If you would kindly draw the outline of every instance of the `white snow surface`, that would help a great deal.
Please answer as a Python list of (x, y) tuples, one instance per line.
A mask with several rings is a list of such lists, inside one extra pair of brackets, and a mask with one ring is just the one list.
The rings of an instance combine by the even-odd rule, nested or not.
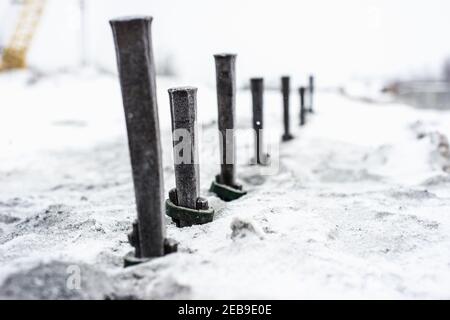
[[(227, 204), (207, 191), (218, 171), (217, 108), (214, 88), (200, 85), (198, 93), (198, 121), (203, 133), (201, 148), (201, 191), (216, 212), (215, 220), (209, 224), (179, 229), (167, 218), (167, 236), (179, 241), (179, 251), (136, 267), (122, 268), (123, 256), (132, 249), (126, 238), (136, 214), (126, 133), (119, 83), (115, 77), (85, 71), (75, 74), (61, 74), (30, 84), (30, 73), (22, 72), (1, 75), (0, 142), (0, 297), (43, 299), (55, 298), (116, 299), (316, 299), (384, 298), (391, 299), (450, 299), (450, 153), (447, 138), (450, 134), (450, 112), (416, 109), (403, 105), (366, 103), (319, 91), (315, 98), (315, 114), (309, 116), (307, 127), (298, 127), (298, 97), (294, 91), (291, 97), (291, 126), (296, 139), (279, 145), (279, 169), (271, 175), (261, 175), (256, 168), (244, 163), (251, 148), (238, 134), (238, 157), (242, 159), (236, 172), (249, 195)], [(174, 186), (169, 107), (167, 88), (187, 84), (160, 78), (157, 83), (160, 115), (166, 193)], [(265, 95), (265, 126), (269, 140), (278, 142), (282, 129), (281, 93), (269, 90)], [(237, 128), (251, 127), (251, 100), (249, 91), (239, 91), (237, 99)], [(71, 288), (67, 283), (72, 265), (81, 267), (81, 288)]]

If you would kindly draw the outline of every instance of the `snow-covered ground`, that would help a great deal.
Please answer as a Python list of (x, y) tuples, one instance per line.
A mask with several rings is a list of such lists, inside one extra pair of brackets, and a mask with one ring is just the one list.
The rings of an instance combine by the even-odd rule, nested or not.
[[(308, 119), (308, 125), (301, 129), (297, 126), (298, 96), (293, 94), (291, 99), (292, 125), (296, 140), (280, 145), (279, 170), (271, 175), (262, 175), (243, 161), (238, 166), (238, 176), (249, 195), (230, 203), (224, 203), (208, 192), (209, 185), (218, 170), (216, 127), (217, 110), (214, 87), (199, 86), (198, 117), (203, 134), (201, 149), (201, 189), (216, 210), (215, 220), (210, 224), (179, 229), (167, 219), (168, 236), (180, 242), (180, 251), (136, 267), (122, 268), (123, 256), (131, 250), (126, 236), (135, 217), (134, 196), (120, 92), (117, 78), (88, 72), (50, 77), (31, 85), (28, 72), (0, 76), (0, 296), (8, 298), (171, 298), (295, 299), (308, 298), (450, 298), (450, 152), (447, 139), (450, 135), (450, 112), (421, 110), (402, 105), (355, 102), (332, 93), (317, 93), (315, 114)], [(167, 87), (186, 84), (169, 79), (158, 79), (158, 89), (166, 192), (174, 185)], [(265, 99), (266, 136), (277, 141), (281, 134), (281, 96), (279, 92), (266, 92)], [(238, 94), (237, 113), (238, 128), (250, 128), (250, 93), (243, 91)], [(245, 160), (249, 153), (249, 145), (238, 136), (238, 157)], [(79, 270), (81, 274), (80, 287), (75, 280)]]

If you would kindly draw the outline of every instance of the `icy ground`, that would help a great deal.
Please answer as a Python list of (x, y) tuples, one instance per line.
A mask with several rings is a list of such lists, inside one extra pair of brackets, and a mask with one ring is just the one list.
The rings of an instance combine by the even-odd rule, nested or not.
[[(0, 297), (5, 298), (85, 298), (108, 299), (200, 298), (267, 299), (332, 298), (450, 298), (450, 152), (447, 139), (450, 135), (450, 113), (415, 109), (400, 105), (356, 102), (331, 93), (318, 93), (316, 100), (316, 114), (309, 118), (307, 127), (300, 129), (297, 124), (298, 98), (294, 93), (291, 100), (292, 126), (296, 139), (280, 146), (279, 170), (271, 175), (262, 175), (243, 161), (238, 167), (238, 175), (248, 192), (248, 196), (227, 204), (208, 193), (208, 186), (219, 169), (215, 121), (217, 114), (214, 88), (199, 87), (198, 116), (204, 136), (201, 148), (201, 189), (216, 210), (215, 222), (178, 230), (167, 218), (168, 236), (180, 242), (180, 251), (136, 267), (122, 269), (122, 258), (131, 249), (126, 237), (135, 214), (134, 198), (120, 92), (116, 78), (86, 73), (51, 77), (31, 85), (27, 73), (0, 76)], [(187, 84), (160, 78), (158, 82), (166, 192), (174, 186), (167, 86)], [(272, 129), (266, 135), (277, 142), (281, 134), (281, 95), (277, 92), (267, 92), (265, 96), (265, 126)], [(238, 128), (248, 128), (250, 124), (250, 94), (244, 91), (238, 95)], [(249, 147), (238, 135), (238, 158), (248, 158)], [(73, 280), (81, 271), (81, 284)]]

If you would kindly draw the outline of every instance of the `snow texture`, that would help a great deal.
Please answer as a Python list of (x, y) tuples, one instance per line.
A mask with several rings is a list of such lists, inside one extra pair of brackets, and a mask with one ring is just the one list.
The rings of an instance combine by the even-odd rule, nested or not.
[[(247, 196), (230, 203), (223, 202), (207, 191), (218, 170), (217, 109), (214, 87), (200, 87), (198, 95), (198, 121), (203, 134), (200, 148), (201, 190), (217, 213), (213, 223), (179, 229), (167, 218), (167, 234), (180, 243), (179, 252), (127, 269), (122, 268), (123, 256), (131, 250), (126, 238), (136, 214), (120, 89), (116, 78), (93, 73), (63, 74), (36, 81), (26, 72), (1, 75), (2, 105), (0, 113), (0, 297), (34, 299), (239, 299), (386, 298), (391, 299), (450, 298), (450, 189), (449, 112), (414, 109), (404, 105), (367, 103), (348, 99), (333, 93), (317, 92), (314, 116), (310, 116), (306, 128), (298, 128), (298, 97), (293, 92), (291, 100), (293, 133), (297, 139), (279, 145), (279, 169), (271, 175), (261, 175), (257, 168), (246, 165), (252, 147), (238, 134), (238, 177), (248, 192)], [(176, 80), (160, 78), (158, 88), (166, 193), (174, 184), (171, 143), (169, 102), (166, 88), (179, 84)], [(265, 93), (265, 123), (268, 140), (279, 142), (282, 133), (281, 94), (275, 90)], [(248, 91), (239, 91), (237, 103), (237, 128), (250, 128), (251, 99)], [(73, 272), (82, 275), (79, 284)]]

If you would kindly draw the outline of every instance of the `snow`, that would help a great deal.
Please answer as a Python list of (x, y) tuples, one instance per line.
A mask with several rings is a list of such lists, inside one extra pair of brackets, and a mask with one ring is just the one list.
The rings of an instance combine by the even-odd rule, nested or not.
[[(126, 236), (135, 217), (133, 188), (119, 84), (115, 77), (86, 70), (74, 73), (59, 74), (30, 83), (31, 76), (27, 71), (1, 75), (2, 103), (0, 110), (0, 237), (0, 296), (8, 298), (71, 298), (216, 299), (385, 298), (389, 299), (450, 298), (450, 153), (447, 139), (450, 135), (450, 112), (416, 109), (403, 105), (387, 103), (378, 104), (354, 100), (329, 92), (317, 92), (316, 113), (310, 116), (306, 127), (298, 128), (298, 96), (293, 93), (291, 99), (292, 127), (296, 140), (281, 144), (281, 93), (269, 90), (265, 94), (265, 136), (271, 143), (271, 154), (278, 167), (262, 172), (256, 167), (249, 166), (252, 144), (246, 135), (250, 125), (251, 99), (248, 91), (239, 91), (237, 103), (238, 151), (238, 177), (248, 192), (247, 196), (226, 204), (208, 192), (209, 185), (218, 172), (217, 111), (214, 86), (198, 85), (198, 118), (201, 131), (201, 190), (216, 211), (215, 220), (209, 224), (179, 229), (167, 218), (167, 234), (180, 243), (179, 252), (127, 269), (122, 268), (123, 256), (131, 250)], [(168, 87), (185, 85), (176, 79), (159, 78), (157, 83), (161, 126), (166, 194), (174, 185), (172, 158)], [(67, 284), (70, 266), (80, 267), (82, 277), (81, 288), (71, 289)]]

